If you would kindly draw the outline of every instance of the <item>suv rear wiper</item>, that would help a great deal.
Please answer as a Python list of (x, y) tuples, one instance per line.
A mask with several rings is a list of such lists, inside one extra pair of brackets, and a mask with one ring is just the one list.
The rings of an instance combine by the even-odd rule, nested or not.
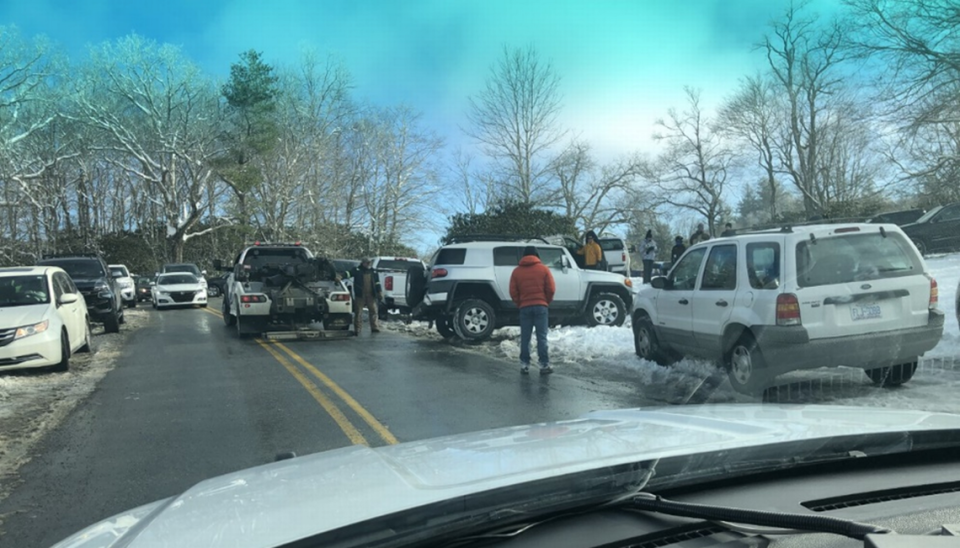
[(667, 500), (649, 493), (640, 493), (635, 496), (622, 502), (622, 506), (634, 509), (696, 519), (732, 522), (744, 524), (835, 534), (861, 540), (868, 534), (881, 534), (892, 533), (890, 529), (876, 525), (827, 516), (786, 513), (707, 505)]

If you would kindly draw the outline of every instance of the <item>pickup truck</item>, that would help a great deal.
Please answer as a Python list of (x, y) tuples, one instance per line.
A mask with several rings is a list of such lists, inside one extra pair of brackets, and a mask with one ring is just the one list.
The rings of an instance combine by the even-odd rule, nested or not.
[(379, 307), (381, 319), (386, 318), (389, 309), (396, 309), (402, 314), (409, 314), (412, 308), (407, 301), (405, 293), (407, 274), (411, 267), (418, 267), (426, 271), (426, 266), (420, 259), (404, 257), (374, 257), (372, 261), (372, 267), (378, 274), (383, 294), (383, 301)]

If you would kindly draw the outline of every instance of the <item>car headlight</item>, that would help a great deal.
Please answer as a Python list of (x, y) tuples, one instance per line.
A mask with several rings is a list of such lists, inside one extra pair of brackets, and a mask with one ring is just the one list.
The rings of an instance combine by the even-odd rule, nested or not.
[(33, 335), (45, 332), (49, 326), (49, 320), (44, 320), (44, 321), (34, 324), (17, 328), (15, 336), (15, 340), (27, 337)]
[(97, 292), (104, 291), (109, 291), (110, 289), (109, 285), (106, 282), (101, 280), (101, 281), (96, 282), (94, 286), (93, 291)]

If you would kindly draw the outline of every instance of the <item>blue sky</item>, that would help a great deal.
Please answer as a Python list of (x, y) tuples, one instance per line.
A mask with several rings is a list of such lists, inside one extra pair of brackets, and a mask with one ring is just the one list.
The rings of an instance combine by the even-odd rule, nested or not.
[[(295, 64), (304, 47), (341, 57), (354, 78), (356, 97), (382, 105), (409, 104), (424, 113), (424, 121), (453, 146), (463, 141), (461, 132), (468, 97), (477, 93), (504, 47), (534, 46), (562, 78), (563, 124), (590, 142), (602, 160), (637, 150), (650, 151), (655, 119), (665, 116), (668, 107), (683, 107), (685, 84), (702, 90), (703, 102), (709, 109), (732, 91), (738, 79), (763, 67), (763, 54), (752, 47), (766, 32), (768, 22), (783, 12), (790, 0), (592, 0), (486, 0), (472, 1), (438, 0), (371, 1), (243, 0), (10, 0), (0, 3), (0, 24), (15, 24), (26, 35), (45, 34), (75, 56), (82, 55), (86, 45), (112, 40), (134, 32), (155, 40), (176, 44), (209, 73), (224, 79), (241, 51), (254, 48), (274, 65)], [(818, 4), (832, 10), (835, 2), (824, 0)]]

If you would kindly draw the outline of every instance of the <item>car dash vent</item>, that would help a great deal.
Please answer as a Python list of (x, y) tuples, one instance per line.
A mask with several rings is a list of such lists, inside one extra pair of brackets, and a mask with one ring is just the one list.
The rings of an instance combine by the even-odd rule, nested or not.
[(643, 535), (604, 545), (602, 548), (656, 548), (670, 546), (697, 539), (709, 537), (728, 530), (718, 525), (704, 522), (666, 529), (656, 533)]
[(806, 508), (816, 512), (822, 512), (851, 507), (860, 506), (891, 501), (951, 493), (960, 492), (960, 481), (923, 485), (875, 491), (808, 501), (800, 503)]

